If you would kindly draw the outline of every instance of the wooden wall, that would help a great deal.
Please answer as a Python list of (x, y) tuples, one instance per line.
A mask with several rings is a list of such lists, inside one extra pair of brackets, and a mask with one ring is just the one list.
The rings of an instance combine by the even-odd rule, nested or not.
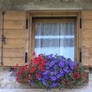
[(90, 66), (89, 67), (91, 66), (92, 68), (92, 11), (82, 11), (81, 15), (82, 13), (81, 18), (82, 16), (82, 64), (86, 66)]
[[(4, 27), (5, 31), (4, 29), (4, 34), (6, 38), (6, 40), (4, 46), (4, 59), (3, 57), (4, 61), (4, 65), (7, 66), (12, 66), (16, 64), (23, 65), (24, 65), (25, 55), (25, 25), (26, 13), (24, 12), (8, 11), (6, 12), (5, 13), (5, 20)], [(1, 25), (0, 27), (0, 39), (1, 37)], [(0, 25), (1, 23), (1, 15), (0, 17)], [(1, 40), (0, 42), (0, 47), (1, 45)], [(0, 60), (1, 62), (1, 57)], [(0, 50), (1, 52), (1, 48)]]

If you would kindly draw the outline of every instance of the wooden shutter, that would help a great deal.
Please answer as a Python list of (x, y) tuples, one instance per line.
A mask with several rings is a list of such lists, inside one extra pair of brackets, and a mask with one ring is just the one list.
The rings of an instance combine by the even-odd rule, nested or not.
[(0, 13), (0, 62), (1, 60), (1, 11)]
[(92, 66), (92, 11), (82, 11), (82, 64), (88, 66)]
[(5, 42), (3, 52), (4, 50), (4, 56), (3, 58), (5, 67), (6, 66), (14, 66), (16, 64), (20, 65), (24, 65), (25, 55), (25, 27), (26, 13), (24, 12), (6, 11), (8, 12), (5, 12), (5, 16), (4, 29), (5, 29), (4, 32), (4, 36), (6, 37), (6, 41)]

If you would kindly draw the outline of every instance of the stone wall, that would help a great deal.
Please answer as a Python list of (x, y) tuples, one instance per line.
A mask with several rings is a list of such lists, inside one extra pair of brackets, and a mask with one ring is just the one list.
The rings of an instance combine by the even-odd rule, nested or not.
[(92, 9), (92, 0), (0, 0), (0, 10), (61, 10), (68, 9), (66, 10), (71, 9), (69, 10), (73, 9), (76, 10), (74, 9), (83, 10)]

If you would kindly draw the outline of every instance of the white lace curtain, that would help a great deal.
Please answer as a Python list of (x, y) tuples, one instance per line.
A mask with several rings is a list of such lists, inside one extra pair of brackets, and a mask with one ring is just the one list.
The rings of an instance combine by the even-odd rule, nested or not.
[(35, 23), (35, 49), (36, 55), (41, 54), (41, 53), (47, 55), (52, 54), (56, 55), (57, 54), (58, 56), (62, 56), (62, 55), (66, 57), (67, 58), (72, 58), (70, 59), (74, 60), (74, 24), (73, 22), (69, 22), (65, 23), (62, 22), (58, 23)]

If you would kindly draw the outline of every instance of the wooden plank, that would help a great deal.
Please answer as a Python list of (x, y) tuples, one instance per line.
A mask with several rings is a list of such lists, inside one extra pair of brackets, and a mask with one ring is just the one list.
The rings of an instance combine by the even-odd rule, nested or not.
[(92, 57), (88, 57), (82, 56), (82, 65), (89, 66), (87, 67), (92, 67)]
[(91, 11), (85, 10), (87, 11), (82, 11), (81, 15), (82, 13), (82, 64), (89, 67), (90, 65), (92, 68), (92, 11)]
[(82, 47), (84, 47), (88, 48), (92, 47), (92, 39), (83, 39), (82, 42)]
[(75, 22), (75, 19), (35, 19), (34, 18), (33, 23), (37, 22), (35, 23), (39, 22), (43, 22), (44, 24), (44, 22), (48, 23), (52, 23), (55, 22), (53, 23), (60, 22)]
[(92, 48), (82, 48), (82, 55), (86, 57), (89, 56), (87, 57), (91, 57), (92, 55)]
[(6, 12), (5, 13), (5, 20), (21, 20), (19, 21), (24, 20), (25, 21), (26, 16), (25, 18), (26, 14), (26, 12), (18, 11), (8, 11)]
[(15, 66), (17, 64), (20, 66), (24, 65), (24, 60), (26, 59), (22, 58), (4, 58), (4, 66)]
[(49, 17), (56, 16), (78, 16), (80, 12), (79, 10), (73, 10), (75, 11), (71, 10), (63, 10), (65, 11), (61, 10), (34, 10), (32, 11), (31, 9), (30, 14), (31, 15), (34, 17), (40, 16), (38, 17), (45, 16), (51, 16)]
[(25, 39), (6, 39), (6, 41), (4, 45), (4, 48), (13, 48), (24, 47), (25, 45)]
[(14, 48), (16, 49), (12, 48), (13, 49), (10, 48), (8, 49), (4, 49), (3, 52), (4, 50), (3, 54), (4, 52), (4, 57), (24, 57), (25, 50), (24, 52), (23, 48), (21, 49), (20, 49), (16, 48), (18, 49)]
[(86, 31), (88, 28), (88, 30), (92, 30), (92, 20), (83, 20), (82, 26), (84, 31)]
[[(11, 21), (9, 20), (7, 21), (5, 21), (4, 24), (4, 29), (25, 29), (25, 21), (18, 21), (20, 20), (16, 21), (12, 20)], [(1, 29), (1, 28), (0, 27), (0, 29)]]
[[(4, 30), (4, 34), (6, 38), (14, 38), (21, 39), (19, 38), (24, 39), (25, 37), (25, 30)], [(0, 33), (1, 35), (1, 31), (0, 29)], [(0, 36), (0, 38), (1, 38), (1, 37)]]
[(82, 19), (90, 19), (88, 20), (92, 19), (92, 11), (90, 10), (86, 10), (82, 11)]
[(85, 30), (87, 31), (83, 31), (82, 33), (82, 37), (83, 41), (85, 39), (92, 39), (92, 30)]

